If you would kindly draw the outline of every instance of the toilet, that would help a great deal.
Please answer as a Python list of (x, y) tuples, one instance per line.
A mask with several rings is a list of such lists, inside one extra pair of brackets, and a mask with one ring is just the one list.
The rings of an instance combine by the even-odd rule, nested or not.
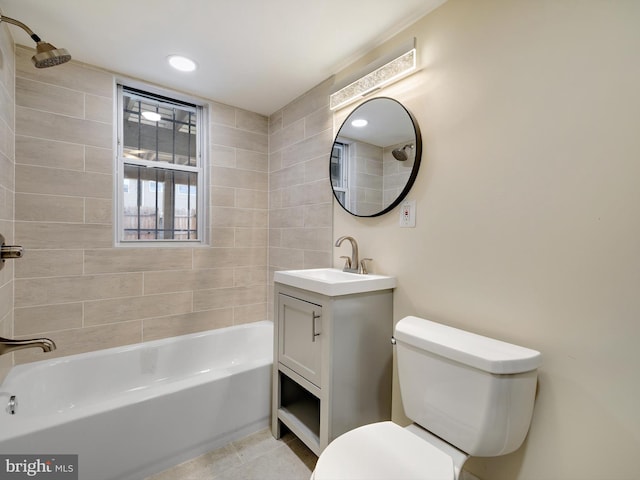
[(497, 456), (507, 454), (519, 448), (527, 434), (532, 416), (537, 383), (537, 369), (542, 362), (539, 352), (409, 315), (398, 322), (394, 333), (400, 389), (405, 413), (414, 422), (405, 428), (388, 421), (366, 425), (350, 431), (333, 440), (321, 454), (311, 480), (460, 480), (463, 465), (469, 456)]

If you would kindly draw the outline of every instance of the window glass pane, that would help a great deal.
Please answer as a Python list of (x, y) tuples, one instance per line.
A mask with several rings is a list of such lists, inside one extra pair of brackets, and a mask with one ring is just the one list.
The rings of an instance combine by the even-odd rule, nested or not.
[(197, 223), (198, 219), (197, 204), (197, 174), (192, 172), (184, 172), (161, 168), (149, 168), (124, 164), (124, 183), (129, 188), (123, 192), (123, 240), (198, 240)]
[(143, 98), (130, 93), (125, 90), (123, 94), (123, 109), (122, 113), (123, 131), (123, 156), (127, 158), (163, 162), (181, 165), (196, 166), (196, 148), (197, 116), (194, 110), (188, 106), (168, 105), (159, 100)]

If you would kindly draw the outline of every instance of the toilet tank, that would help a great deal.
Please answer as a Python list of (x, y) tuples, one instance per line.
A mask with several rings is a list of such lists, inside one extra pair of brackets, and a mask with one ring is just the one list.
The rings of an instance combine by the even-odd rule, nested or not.
[(532, 416), (537, 380), (537, 369), (541, 362), (541, 355), (537, 351), (482, 336), (427, 320), (410, 316), (399, 321), (395, 329), (399, 381), (405, 414), (414, 422), (472, 456), (497, 456), (509, 453), (519, 448), (527, 434)]

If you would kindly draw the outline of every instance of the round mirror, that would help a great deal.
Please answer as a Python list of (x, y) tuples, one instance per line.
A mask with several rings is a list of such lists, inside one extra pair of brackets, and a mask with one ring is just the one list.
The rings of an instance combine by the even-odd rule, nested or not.
[(417, 175), (421, 158), (422, 143), (418, 125), (412, 114), (399, 102), (391, 98), (377, 97), (362, 103), (348, 116), (340, 128), (333, 144), (330, 160), (330, 177), (334, 195), (341, 206), (352, 215), (363, 217), (372, 217), (384, 214), (399, 204), (409, 191)]

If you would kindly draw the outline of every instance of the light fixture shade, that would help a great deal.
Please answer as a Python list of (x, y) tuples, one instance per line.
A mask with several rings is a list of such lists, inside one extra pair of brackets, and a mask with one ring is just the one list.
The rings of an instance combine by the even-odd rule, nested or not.
[(168, 57), (168, 61), (171, 66), (179, 71), (188, 72), (194, 71), (197, 67), (197, 64), (192, 60), (186, 57), (178, 55), (172, 55)]
[(362, 77), (334, 93), (330, 95), (330, 109), (334, 110), (347, 105), (373, 91), (390, 84), (406, 76), (415, 71), (417, 63), (416, 58), (416, 48), (412, 49)]

